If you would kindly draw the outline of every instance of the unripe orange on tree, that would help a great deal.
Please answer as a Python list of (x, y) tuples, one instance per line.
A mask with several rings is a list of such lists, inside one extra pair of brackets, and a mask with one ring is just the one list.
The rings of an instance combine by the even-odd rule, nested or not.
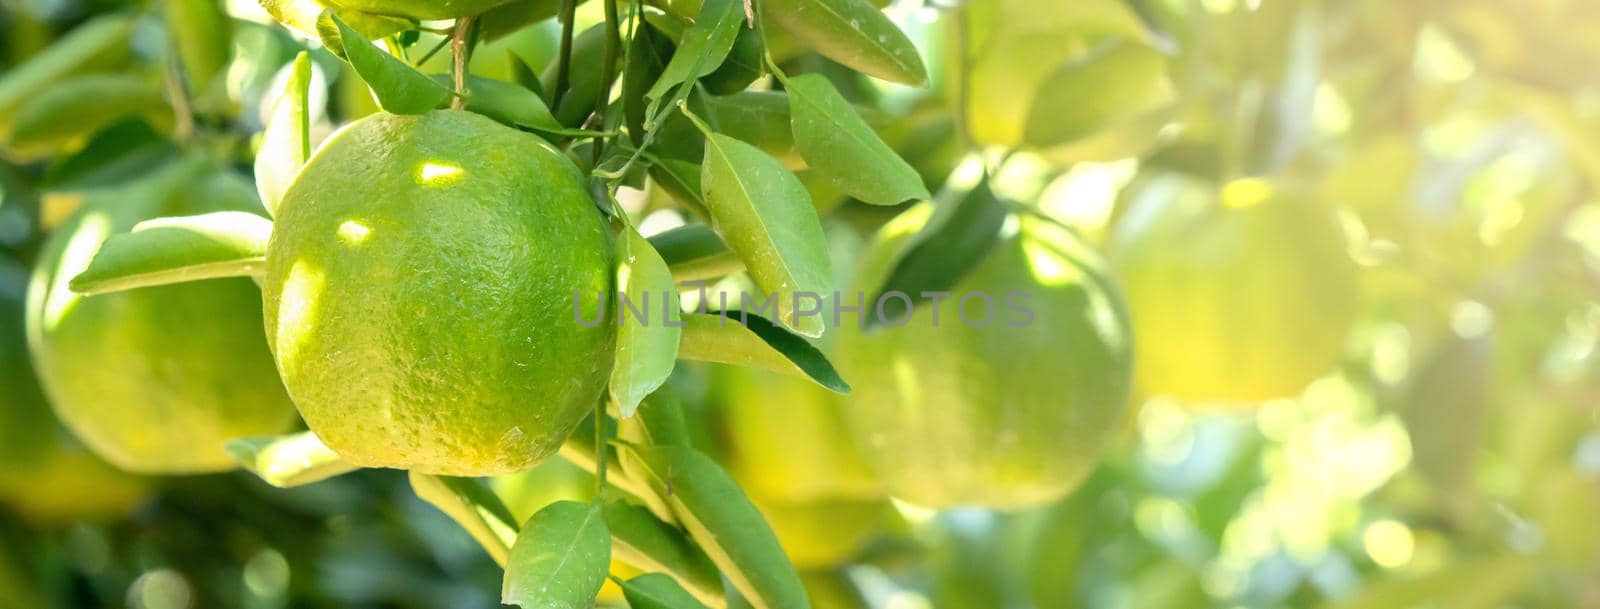
[(1342, 353), (1345, 337), (1355, 318), (1358, 301), (1357, 272), (1332, 211), (1314, 201), (1278, 194), (1263, 179), (1238, 180), (1221, 189), (1192, 179), (1164, 176), (1140, 188), (1112, 234), (1108, 255), (1128, 297), (1135, 335), (1136, 387), (1142, 395), (1168, 397), (1189, 402), (1253, 402), (1296, 395), (1311, 381), (1333, 369)]
[(95, 452), (122, 469), (152, 473), (192, 473), (225, 470), (236, 466), (223, 444), (238, 437), (280, 433), (293, 424), (294, 411), (277, 376), (259, 326), (259, 304), (253, 283), (243, 278), (214, 279), (188, 284), (144, 288), (88, 298), (70, 291), (68, 281), (83, 271), (106, 238), (154, 217), (226, 211), (263, 211), (251, 184), (209, 159), (194, 157), (171, 162), (155, 174), (126, 185), (90, 192), (80, 210), (53, 232), (32, 275), (27, 304), (28, 341), (41, 382), (60, 420)]
[[(839, 330), (840, 364), (855, 390), (843, 417), (868, 459), (895, 496), (915, 504), (937, 507), (970, 504), (1005, 509), (1023, 508), (1055, 499), (1070, 491), (1089, 472), (1123, 417), (1129, 392), (1132, 341), (1120, 294), (1093, 251), (1062, 225), (1032, 216), (1014, 217), (996, 245), (937, 305), (922, 304), (902, 326), (861, 329), (851, 316)], [(867, 253), (851, 293), (875, 291), (914, 232), (927, 221), (929, 209), (925, 204), (886, 224)], [(968, 299), (966, 318), (979, 323), (986, 309), (979, 294), (992, 298), (992, 317), (986, 326), (962, 321), (959, 303)], [(1026, 294), (1027, 298), (1007, 303), (1012, 294)]]
[(267, 337), (288, 391), (311, 430), (346, 461), (366, 467), (392, 467), (446, 475), (494, 475), (526, 470), (555, 452), (601, 397), (612, 364), (615, 325), (580, 321), (601, 319), (604, 301), (613, 291), (610, 231), (587, 189), (587, 181), (572, 161), (539, 138), (467, 111), (441, 110), (413, 117), (378, 113), (352, 123), (326, 141), (301, 170), (281, 202), (269, 244), (262, 286)]

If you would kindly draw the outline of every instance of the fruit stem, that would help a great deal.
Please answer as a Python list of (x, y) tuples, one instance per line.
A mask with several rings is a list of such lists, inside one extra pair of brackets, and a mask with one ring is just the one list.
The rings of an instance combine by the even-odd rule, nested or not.
[(607, 484), (607, 463), (606, 452), (609, 445), (605, 436), (606, 404), (607, 397), (597, 400), (594, 416), (596, 421), (595, 430), (595, 444), (599, 456), (596, 460), (595, 474), (596, 480), (596, 500), (604, 503)]
[(172, 58), (165, 75), (165, 82), (174, 117), (174, 136), (179, 142), (186, 144), (192, 139), (196, 129), (196, 124), (192, 105), (185, 84), (184, 77), (175, 44), (168, 55)]
[(451, 37), (452, 52), (454, 59), (451, 70), (455, 94), (451, 102), (451, 108), (459, 110), (463, 108), (465, 101), (465, 82), (471, 50), (472, 35), (476, 22), (476, 16), (468, 16), (458, 19)]
[(414, 67), (419, 67), (427, 62), (440, 51), (452, 42), (452, 36), (446, 36), (432, 47), (420, 58), (412, 63)]
[(956, 43), (956, 66), (952, 84), (955, 90), (955, 110), (954, 125), (958, 144), (962, 150), (970, 150), (973, 145), (970, 129), (970, 71), (971, 67), (966, 4), (960, 3), (950, 9)]

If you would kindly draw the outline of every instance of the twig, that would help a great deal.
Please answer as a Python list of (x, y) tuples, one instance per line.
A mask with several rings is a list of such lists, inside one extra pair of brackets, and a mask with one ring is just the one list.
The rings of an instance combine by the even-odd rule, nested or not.
[(451, 102), (451, 108), (458, 110), (464, 108), (466, 87), (465, 83), (472, 44), (472, 33), (476, 23), (476, 16), (467, 16), (457, 20), (451, 39), (452, 52), (454, 57), (452, 68), (452, 75), (455, 94)]
[[(620, 20), (615, 0), (603, 0), (605, 17), (605, 35), (600, 93), (596, 96), (594, 115), (600, 127), (604, 129), (606, 111), (609, 101), (609, 87), (615, 77), (617, 54), (621, 41), (618, 31)], [(604, 138), (597, 135), (594, 139), (592, 147), (592, 165), (599, 165)]]
[(562, 32), (559, 50), (556, 79), (554, 89), (551, 93), (551, 108), (559, 111), (560, 103), (569, 86), (569, 78), (575, 23), (576, 0), (562, 0), (558, 19), (562, 25)]

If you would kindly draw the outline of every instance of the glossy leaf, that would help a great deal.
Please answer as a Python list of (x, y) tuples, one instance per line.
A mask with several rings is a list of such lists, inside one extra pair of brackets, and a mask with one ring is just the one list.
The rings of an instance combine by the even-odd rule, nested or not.
[(487, 551), (498, 564), (506, 566), (510, 559), (513, 545), (519, 538), (517, 522), (510, 511), (493, 492), (474, 479), (424, 474), (413, 471), (409, 473), (409, 481), (417, 497), (435, 506), (456, 522)]
[(665, 498), (679, 521), (738, 591), (758, 609), (809, 609), (809, 603), (796, 569), (784, 553), (769, 525), (733, 479), (715, 461), (691, 448), (679, 446), (630, 447), (648, 468), (652, 486)]
[(1175, 93), (1166, 73), (1165, 60), (1156, 50), (1139, 43), (1119, 41), (1105, 46), (1056, 70), (1041, 83), (1029, 111), (1023, 137), (1028, 143), (1043, 146), (1065, 143), (1091, 134), (1115, 121), (1155, 108), (1170, 101)]
[(796, 150), (794, 132), (791, 126), (790, 96), (787, 92), (771, 91), (746, 91), (730, 95), (711, 97), (705, 102), (706, 110), (714, 121), (717, 131), (754, 146), (782, 161), (786, 166), (795, 167), (803, 166), (805, 162)]
[(135, 15), (131, 13), (115, 13), (96, 17), (75, 28), (38, 53), (19, 64), (9, 66), (0, 77), (0, 135), (4, 135), (17, 107), (55, 82), (83, 71), (111, 66), (125, 61), (130, 53), (129, 44), (135, 22)]
[(631, 609), (706, 609), (706, 605), (698, 601), (674, 579), (659, 573), (647, 573), (628, 580), (618, 582)]
[(710, 314), (688, 314), (684, 316), (685, 326), (678, 354), (681, 359), (755, 367), (811, 380), (821, 386), (838, 393), (849, 393), (850, 388), (823, 353), (803, 338), (761, 316), (734, 310)]
[(648, 101), (644, 95), (662, 73), (672, 53), (671, 43), (647, 21), (641, 19), (629, 41), (622, 78), (621, 102), (629, 137), (635, 146), (643, 145), (648, 108)]
[[(500, 5), (482, 14), (479, 18), (481, 28), (479, 36), (483, 42), (494, 42), (523, 28), (558, 15), (562, 0), (514, 0)], [(588, 0), (577, 0), (575, 5), (581, 5)]]
[(700, 224), (689, 224), (653, 235), (649, 239), (651, 244), (663, 258), (676, 282), (701, 281), (725, 276), (743, 270), (743, 263), (708, 225)]
[(866, 302), (870, 305), (881, 304), (876, 315), (867, 316), (869, 327), (884, 320), (901, 320), (908, 314), (906, 298), (881, 298), (885, 293), (898, 292), (909, 297), (914, 306), (929, 300), (922, 293), (948, 291), (983, 260), (998, 241), (1008, 212), (995, 196), (984, 179), (960, 197), (936, 202), (930, 219), (899, 256), (884, 282)]
[(619, 319), (614, 366), (610, 378), (610, 394), (624, 418), (631, 416), (643, 398), (658, 388), (669, 378), (674, 366), (681, 332), (681, 312), (676, 286), (666, 263), (647, 240), (630, 227), (623, 238), (618, 239), (616, 281), (620, 295), (616, 313)]
[(814, 73), (791, 78), (787, 81), (792, 117), (792, 126), (795, 144), (809, 166), (827, 176), (844, 192), (864, 202), (879, 205), (894, 205), (910, 200), (931, 198), (916, 171), (893, 151), (868, 125), (825, 77)]
[(611, 540), (600, 504), (559, 501), (541, 509), (530, 518), (517, 538), (507, 565), (502, 592), (502, 602), (526, 608), (551, 609), (586, 609), (591, 606), (606, 578), (610, 562)]
[(825, 328), (819, 316), (799, 314), (800, 300), (829, 293), (831, 272), (823, 233), (808, 193), (798, 179), (775, 159), (752, 146), (721, 134), (708, 134), (700, 183), (705, 202), (716, 228), (732, 250), (740, 256), (757, 287), (775, 297), (777, 318), (802, 335), (818, 337)]
[(41, 185), (45, 189), (61, 191), (78, 191), (118, 184), (149, 173), (178, 155), (179, 147), (168, 138), (158, 133), (142, 119), (130, 117), (96, 134), (86, 142), (83, 148), (72, 155), (59, 158), (48, 167)]
[[(579, 128), (595, 110), (597, 98), (604, 92), (609, 92), (611, 83), (601, 83), (602, 71), (598, 69), (575, 69), (569, 72), (568, 89), (552, 110), (559, 122), (569, 128)], [(576, 35), (573, 42), (571, 66), (597, 66), (604, 61), (605, 30), (603, 25), (596, 25)], [(552, 63), (541, 75), (540, 79), (544, 90), (553, 93), (556, 89), (558, 71), (556, 62)]]
[(361, 468), (345, 461), (324, 444), (310, 431), (306, 431), (282, 436), (238, 439), (228, 443), (226, 449), (243, 467), (272, 486), (285, 488), (309, 484)]
[(763, 12), (782, 28), (821, 54), (850, 68), (881, 79), (914, 86), (924, 86), (928, 80), (923, 62), (916, 48), (905, 34), (875, 6), (866, 0), (786, 0), (762, 2)]
[[(521, 85), (490, 78), (470, 75), (466, 79), (466, 87), (464, 108), (486, 116), (504, 124), (547, 133), (560, 133), (570, 131), (555, 118), (543, 99), (535, 92)], [(435, 81), (447, 87), (451, 84), (449, 75), (432, 75)]]
[(337, 28), (346, 59), (372, 91), (380, 107), (385, 111), (396, 114), (422, 114), (443, 104), (450, 97), (450, 90), (399, 59), (378, 49), (331, 11), (326, 13)]
[(612, 536), (612, 547), (616, 559), (643, 571), (663, 573), (682, 583), (692, 597), (709, 604), (720, 605), (724, 602), (721, 576), (708, 556), (689, 540), (686, 534), (677, 528), (656, 518), (648, 508), (613, 500), (604, 507), (604, 514), (607, 526)]
[(96, 133), (127, 118), (138, 117), (161, 129), (170, 126), (172, 116), (161, 86), (144, 78), (120, 74), (94, 74), (68, 78), (37, 93), (18, 107), (12, 124), (7, 147), (13, 155), (30, 158), (53, 154), (79, 145)]
[(765, 47), (758, 31), (750, 27), (741, 27), (728, 54), (720, 66), (714, 71), (704, 76), (701, 81), (707, 91), (716, 96), (728, 95), (740, 92), (765, 73), (764, 55)]
[(730, 52), (745, 18), (740, 0), (707, 0), (702, 5), (694, 24), (686, 29), (671, 59), (660, 76), (646, 94), (646, 98), (658, 104), (676, 86), (687, 83), (713, 72), (719, 67)]
[(108, 239), (85, 270), (70, 281), (70, 289), (81, 294), (96, 294), (212, 278), (258, 275), (264, 269), (267, 241), (272, 228), (271, 222), (249, 212), (215, 212), (203, 215), (155, 219), (139, 223), (128, 233), (114, 235)]
[(308, 52), (301, 51), (295, 58), (285, 87), (275, 100), (264, 132), (260, 149), (254, 162), (255, 181), (258, 194), (269, 213), (275, 215), (278, 204), (302, 166), (310, 157), (314, 145), (310, 131), (311, 114), (309, 96), (313, 76), (312, 63)]

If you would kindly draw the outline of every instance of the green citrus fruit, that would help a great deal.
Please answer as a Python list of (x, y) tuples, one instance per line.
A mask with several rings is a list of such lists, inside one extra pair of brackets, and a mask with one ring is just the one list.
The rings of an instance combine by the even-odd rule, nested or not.
[[(902, 326), (865, 329), (848, 322), (840, 330), (841, 363), (855, 390), (843, 415), (861, 448), (896, 497), (927, 506), (975, 504), (1005, 509), (1026, 507), (1062, 496), (1088, 472), (1122, 418), (1129, 391), (1130, 339), (1121, 297), (1096, 256), (1069, 231), (1051, 222), (1027, 216), (1014, 219), (1014, 227), (938, 305), (920, 305)], [(929, 209), (925, 204), (885, 225), (865, 257), (858, 280), (849, 293), (873, 293), (912, 234), (926, 222)]]
[(792, 503), (756, 501), (757, 505), (793, 564), (802, 570), (832, 567), (847, 563), (860, 554), (871, 542), (900, 526), (899, 516), (888, 500), (880, 498), (875, 500), (850, 500)]
[(1145, 396), (1162, 395), (1184, 401), (1248, 403), (1297, 395), (1309, 382), (1335, 367), (1358, 304), (1357, 277), (1334, 217), (1328, 209), (1310, 201), (1277, 196), (1259, 179), (1232, 183), (1220, 198), (1216, 187), (1170, 176), (1149, 184), (1112, 233), (1109, 257), (1126, 291), (1134, 325), (1137, 389)]
[(846, 430), (840, 414), (842, 397), (807, 381), (763, 371), (729, 366), (717, 366), (714, 370), (714, 396), (725, 435), (725, 462), (734, 476), (751, 495), (775, 501), (796, 502), (830, 499), (883, 497), (883, 489)]
[(0, 486), (32, 466), (57, 444), (56, 424), (37, 381), (27, 351), (24, 315), (24, 295), (27, 273), (23, 266), (0, 253), (0, 387), (5, 388), (0, 393)]
[(471, 112), (447, 110), (416, 116), (377, 114), (361, 119), (330, 138), (309, 161), (284, 196), (269, 247), (263, 287), (267, 335), (286, 386), (308, 425), (329, 447), (354, 464), (453, 475), (490, 475), (526, 470), (554, 452), (599, 400), (612, 362), (614, 326), (606, 322), (586, 326), (578, 320), (596, 320), (612, 285), (610, 232), (575, 165), (544, 141)]
[(155, 217), (225, 211), (262, 211), (252, 185), (206, 159), (194, 158), (172, 162), (156, 174), (133, 183), (89, 194), (82, 207), (50, 236), (33, 275), (27, 305), (29, 343), (43, 387), (61, 421), (99, 455), (125, 470), (155, 473), (223, 471), (236, 465), (222, 446), (232, 438), (281, 432), (293, 422), (294, 412), (277, 377), (257, 322), (261, 304), (249, 279), (221, 279), (141, 289), (86, 298), (69, 291), (66, 283), (84, 269), (108, 235), (129, 230), (137, 222)]
[(423, 20), (438, 20), (479, 15), (510, 0), (326, 0), (325, 4), (338, 10), (352, 10), (373, 14)]

